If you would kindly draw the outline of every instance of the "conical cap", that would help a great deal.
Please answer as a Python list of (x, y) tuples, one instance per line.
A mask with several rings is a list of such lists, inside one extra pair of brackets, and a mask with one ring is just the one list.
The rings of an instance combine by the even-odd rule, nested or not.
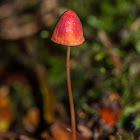
[(51, 40), (56, 43), (59, 44), (65, 45), (68, 46), (76, 46), (82, 44), (84, 41), (85, 40), (83, 36), (83, 31), (81, 22), (79, 18), (76, 14), (76, 13), (71, 10), (69, 10), (63, 13), (63, 14), (58, 21), (55, 27)]

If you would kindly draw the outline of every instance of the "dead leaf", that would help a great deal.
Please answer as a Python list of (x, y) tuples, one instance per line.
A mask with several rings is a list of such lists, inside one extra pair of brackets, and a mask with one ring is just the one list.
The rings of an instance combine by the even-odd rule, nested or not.
[(14, 113), (10, 105), (10, 98), (8, 97), (9, 91), (8, 87), (6, 86), (2, 86), (0, 89), (0, 131), (4, 131), (8, 130), (8, 129), (14, 118)]
[(120, 140), (118, 138), (112, 135), (110, 135), (109, 138), (109, 140)]
[(34, 131), (37, 127), (39, 123), (40, 119), (39, 118), (39, 112), (38, 108), (34, 107), (35, 108), (31, 108), (23, 119), (23, 124), (25, 128), (29, 131)]
[(93, 134), (92, 131), (85, 126), (81, 124), (78, 124), (78, 128), (82, 135), (83, 136), (86, 138), (91, 138)]
[[(57, 121), (58, 122), (55, 122), (52, 126), (50, 130), (51, 130), (52, 135), (55, 139), (56, 140), (72, 140), (72, 136), (70, 135), (72, 135), (70, 127), (62, 123)], [(89, 138), (86, 138), (81, 135), (78, 133), (77, 134), (77, 140), (89, 140)]]

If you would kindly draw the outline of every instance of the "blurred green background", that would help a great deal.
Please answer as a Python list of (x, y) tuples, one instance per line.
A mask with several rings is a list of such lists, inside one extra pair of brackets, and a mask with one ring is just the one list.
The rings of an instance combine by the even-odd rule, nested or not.
[[(65, 63), (66, 63), (66, 46), (62, 46), (54, 43), (50, 40), (56, 23), (62, 13), (69, 9), (73, 10), (79, 17), (82, 23), (85, 41), (81, 46), (71, 47), (71, 79), (76, 111), (77, 124), (79, 123), (78, 118), (80, 119), (79, 110), (83, 110), (89, 113), (93, 118), (101, 116), (98, 110), (102, 107), (119, 108), (121, 115), (118, 120), (113, 126), (116, 128), (115, 133), (117, 134), (120, 128), (128, 134), (131, 132), (137, 139), (139, 138), (140, 122), (140, 39), (140, 0), (101, 0), (43, 0), (6, 0), (4, 1), (0, 1), (0, 86), (1, 84), (0, 93), (1, 104), (0, 107), (0, 114), (3, 114), (2, 110), (10, 109), (8, 119), (3, 121), (4, 115), (0, 115), (0, 129), (6, 131), (9, 129), (17, 131), (24, 128), (30, 131), (38, 129), (44, 129), (44, 122), (47, 124), (53, 123), (56, 118), (64, 118), (65, 122), (69, 122), (69, 106), (67, 90)], [(35, 113), (39, 114), (39, 121), (34, 121), (39, 123), (33, 124), (32, 129), (27, 127), (28, 121), (22, 121), (26, 114), (27, 119), (29, 110), (35, 109)], [(85, 125), (88, 120), (82, 120)]]

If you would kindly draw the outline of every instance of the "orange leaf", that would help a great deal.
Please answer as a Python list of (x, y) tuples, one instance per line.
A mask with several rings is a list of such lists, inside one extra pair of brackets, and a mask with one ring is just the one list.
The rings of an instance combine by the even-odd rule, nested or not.
[(103, 107), (105, 108), (100, 108), (99, 111), (99, 113), (101, 117), (104, 121), (106, 124), (110, 125), (114, 125), (119, 117), (120, 117), (121, 114), (119, 109), (118, 108), (112, 109), (108, 107)]

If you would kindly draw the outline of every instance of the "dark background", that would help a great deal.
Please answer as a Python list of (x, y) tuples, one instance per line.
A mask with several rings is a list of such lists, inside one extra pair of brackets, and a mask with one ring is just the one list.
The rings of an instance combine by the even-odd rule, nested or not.
[[(111, 136), (116, 140), (119, 137), (129, 138), (133, 136), (139, 140), (140, 120), (140, 44), (140, 4), (139, 0), (85, 0), (14, 0), (5, 0), (0, 2), (0, 130), (3, 132), (9, 132), (30, 135), (36, 138), (40, 137), (41, 133), (45, 130), (49, 131), (50, 126), (58, 119), (67, 124), (70, 124), (69, 109), (69, 104), (67, 90), (65, 63), (66, 55), (66, 46), (58, 45), (51, 41), (51, 37), (56, 23), (62, 13), (69, 9), (73, 10), (79, 17), (82, 23), (85, 41), (81, 46), (71, 47), (71, 77), (76, 113), (77, 127), (81, 124), (94, 134), (89, 137), (96, 140), (95, 134), (98, 134), (97, 139), (108, 139), (113, 140)], [(91, 121), (91, 125), (87, 124)], [(117, 108), (118, 113), (115, 112)], [(106, 116), (102, 114), (107, 114)]]

